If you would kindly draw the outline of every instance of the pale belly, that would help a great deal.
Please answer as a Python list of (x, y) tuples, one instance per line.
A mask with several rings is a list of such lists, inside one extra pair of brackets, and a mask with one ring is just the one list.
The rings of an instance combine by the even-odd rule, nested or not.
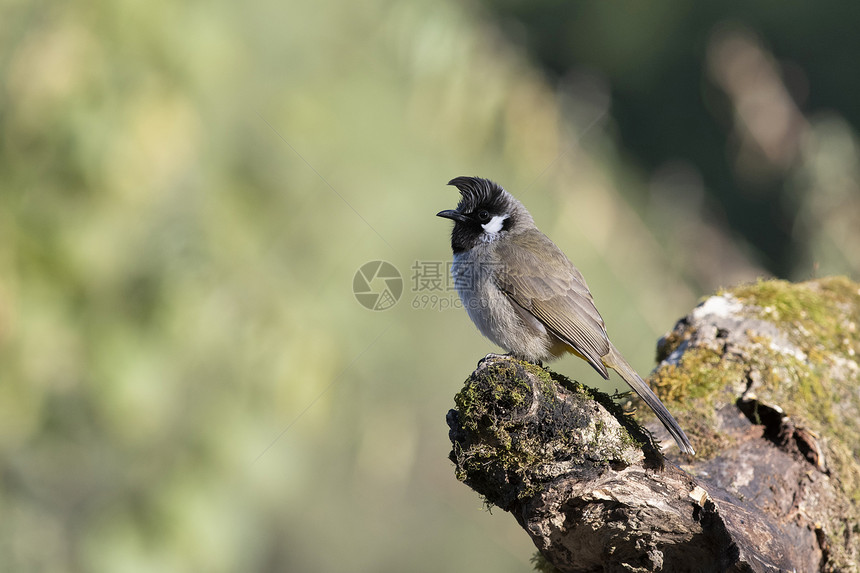
[(481, 333), (506, 351), (531, 361), (545, 361), (559, 356), (568, 351), (569, 347), (548, 331), (543, 324), (509, 298), (494, 282), (492, 268), (484, 265), (477, 264), (464, 255), (455, 255), (451, 271), (459, 297), (470, 318)]

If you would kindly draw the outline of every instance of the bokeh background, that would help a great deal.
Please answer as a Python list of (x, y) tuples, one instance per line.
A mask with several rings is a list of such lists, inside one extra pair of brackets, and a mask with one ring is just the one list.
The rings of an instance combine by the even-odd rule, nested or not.
[[(2, 0), (0, 12), (0, 570), (19, 572), (528, 572), (534, 548), (509, 515), (491, 511), (452, 475), (445, 418), (454, 394), (481, 356), (496, 349), (477, 334), (446, 283), (433, 283), (432, 269), (449, 261), (449, 223), (433, 216), (459, 199), (445, 183), (458, 174), (491, 176), (523, 200), (539, 224), (583, 270), (616, 343), (643, 373), (653, 367), (654, 341), (703, 296), (720, 287), (771, 275), (795, 280), (860, 271), (859, 119), (860, 5), (847, 2), (790, 3), (761, 0), (698, 4), (675, 0), (600, 2), (485, 0), (227, 2)], [(388, 310), (368, 311), (353, 297), (354, 274), (365, 262), (390, 261), (404, 277), (400, 300)], [(607, 391), (614, 388), (572, 359), (556, 368)], [(369, 285), (376, 293), (387, 285), (376, 277)]]

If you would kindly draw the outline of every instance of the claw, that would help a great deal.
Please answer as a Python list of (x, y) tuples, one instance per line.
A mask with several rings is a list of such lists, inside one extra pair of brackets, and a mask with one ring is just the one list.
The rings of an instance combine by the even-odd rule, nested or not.
[(489, 359), (509, 359), (513, 357), (511, 353), (505, 354), (489, 353), (483, 358), (478, 362), (478, 367), (479, 366)]

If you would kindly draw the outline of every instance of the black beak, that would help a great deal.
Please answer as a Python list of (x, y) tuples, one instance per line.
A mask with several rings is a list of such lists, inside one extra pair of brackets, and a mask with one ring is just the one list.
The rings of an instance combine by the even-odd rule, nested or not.
[(456, 210), (444, 210), (439, 212), (436, 216), (450, 219), (455, 221), (464, 222), (468, 222), (468, 217), (462, 213)]

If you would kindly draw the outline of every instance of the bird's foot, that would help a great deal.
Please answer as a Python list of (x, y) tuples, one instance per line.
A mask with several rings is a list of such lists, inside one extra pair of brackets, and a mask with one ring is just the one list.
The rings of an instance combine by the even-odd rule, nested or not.
[(522, 360), (529, 363), (534, 364), (542, 368), (544, 367), (543, 362), (539, 360), (532, 360), (520, 357), (511, 352), (511, 353), (504, 354), (490, 353), (488, 354), (478, 362), (478, 367), (484, 362), (489, 359), (513, 359)]
[(514, 358), (513, 353), (501, 354), (493, 353), (489, 353), (483, 358), (478, 362), (478, 367), (479, 366), (489, 359), (507, 359)]

